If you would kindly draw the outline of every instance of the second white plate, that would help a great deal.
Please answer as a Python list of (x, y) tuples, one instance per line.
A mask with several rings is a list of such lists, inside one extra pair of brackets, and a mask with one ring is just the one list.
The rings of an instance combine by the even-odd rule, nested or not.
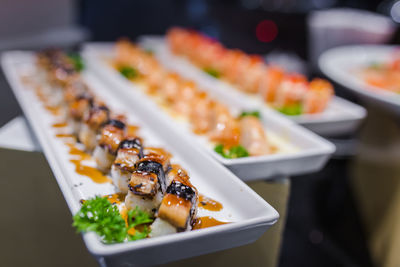
[[(145, 93), (139, 85), (131, 82), (126, 79), (110, 66), (109, 61), (113, 58), (114, 48), (112, 44), (86, 44), (84, 51), (84, 57), (88, 64), (89, 68), (93, 70), (102, 78), (111, 85), (115, 93), (120, 96), (121, 100), (140, 107), (149, 114), (155, 114), (152, 116), (153, 122), (161, 125), (178, 136), (203, 148), (211, 154), (217, 160), (226, 166), (243, 180), (261, 180), (274, 178), (278, 176), (288, 176), (309, 173), (320, 170), (325, 164), (335, 149), (331, 143), (288, 120), (274, 112), (268, 111), (263, 115), (263, 123), (267, 132), (283, 141), (289, 146), (296, 147), (295, 151), (255, 157), (249, 157), (233, 159), (226, 159), (216, 153), (205, 138), (194, 134), (186, 124), (173, 119)], [(243, 109), (243, 106), (239, 106), (236, 102), (225, 99), (225, 104), (238, 109)]]

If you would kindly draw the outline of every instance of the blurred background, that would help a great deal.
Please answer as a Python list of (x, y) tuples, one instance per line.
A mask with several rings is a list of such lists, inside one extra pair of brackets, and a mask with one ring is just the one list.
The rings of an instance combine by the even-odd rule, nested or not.
[[(103, 0), (45, 0), (27, 1), (0, 0), (0, 51), (12, 49), (39, 49), (50, 46), (77, 47), (84, 41), (114, 41), (121, 37), (128, 37), (133, 40), (143, 35), (163, 35), (170, 26), (182, 26), (199, 30), (219, 40), (226, 46), (265, 56), (268, 61), (283, 65), (287, 69), (304, 73), (310, 77), (321, 74), (316, 64), (320, 53), (327, 49), (338, 45), (363, 43), (386, 44), (398, 44), (400, 40), (397, 24), (400, 20), (400, 1), (392, 0), (185, 0), (142, 1), (122, 0), (107, 1)], [(396, 229), (400, 227), (398, 216), (400, 201), (398, 186), (400, 159), (398, 150), (394, 149), (400, 141), (399, 121), (396, 116), (383, 108), (361, 100), (336, 85), (335, 89), (337, 94), (365, 106), (368, 110), (368, 117), (358, 131), (344, 136), (327, 137), (338, 146), (338, 151), (320, 173), (299, 177), (292, 179), (287, 217), (279, 261), (279, 266), (400, 266), (400, 261), (395, 250), (400, 249), (400, 243), (396, 238)], [(19, 108), (2, 74), (0, 78), (0, 127), (22, 112)]]

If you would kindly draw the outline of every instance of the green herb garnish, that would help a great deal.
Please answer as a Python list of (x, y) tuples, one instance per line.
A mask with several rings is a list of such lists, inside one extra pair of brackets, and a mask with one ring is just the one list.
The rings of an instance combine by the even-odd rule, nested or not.
[(215, 78), (220, 78), (221, 75), (220, 72), (213, 68), (205, 68), (203, 69), (204, 71), (205, 72), (211, 76)]
[(142, 232), (136, 229), (132, 231), (132, 228), (141, 225), (152, 222), (151, 216), (137, 207), (133, 210), (129, 211), (127, 215), (127, 223), (123, 218), (120, 213), (117, 206), (110, 203), (106, 197), (95, 196), (97, 197), (85, 201), (80, 209), (73, 217), (73, 226), (77, 228), (78, 231), (83, 232), (87, 232), (92, 231), (97, 233), (102, 239), (107, 244), (123, 242), (126, 240), (136, 240), (146, 238), (150, 232), (147, 226), (144, 225)]
[(132, 79), (136, 78), (138, 75), (138, 71), (135, 69), (129, 66), (120, 66), (118, 69), (121, 74), (122, 75), (126, 78), (131, 80)]
[(244, 111), (239, 115), (239, 119), (240, 118), (247, 116), (252, 116), (256, 117), (260, 119), (261, 117), (260, 112), (256, 110), (252, 111)]
[(219, 144), (215, 146), (214, 151), (216, 152), (225, 158), (233, 159), (234, 158), (248, 157), (249, 155), (248, 151), (242, 146), (240, 145), (234, 146), (228, 149), (224, 148), (225, 147), (221, 144)]
[(280, 108), (276, 109), (280, 112), (286, 115), (292, 116), (301, 115), (302, 113), (302, 106), (299, 102), (299, 104), (295, 104), (287, 106)]
[(75, 69), (79, 72), (83, 70), (85, 67), (84, 61), (79, 53), (68, 53), (68, 56), (70, 60), (71, 60), (74, 65)]

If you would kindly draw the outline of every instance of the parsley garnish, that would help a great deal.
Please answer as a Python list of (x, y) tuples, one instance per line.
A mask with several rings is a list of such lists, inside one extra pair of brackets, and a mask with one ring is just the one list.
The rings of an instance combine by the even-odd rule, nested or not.
[(252, 111), (244, 111), (239, 115), (239, 119), (240, 118), (247, 116), (252, 116), (256, 117), (260, 119), (261, 117), (260, 112), (256, 110)]
[(208, 67), (209, 68), (205, 68), (203, 69), (204, 71), (205, 72), (211, 76), (215, 78), (219, 78), (221, 75), (216, 69)]
[(234, 158), (248, 157), (249, 155), (248, 151), (242, 146), (241, 145), (233, 146), (228, 149), (224, 148), (225, 147), (221, 144), (219, 144), (215, 146), (214, 151), (216, 152), (225, 158), (233, 159)]
[(137, 70), (129, 66), (120, 66), (118, 69), (118, 70), (121, 74), (122, 75), (126, 78), (131, 80), (132, 79), (136, 78), (138, 75), (138, 74)]
[[(117, 206), (110, 203), (106, 197), (95, 196), (97, 197), (85, 201), (80, 209), (73, 217), (73, 225), (81, 232), (95, 231), (102, 239), (107, 244), (123, 242), (126, 240), (136, 240), (146, 238), (150, 232), (147, 226), (142, 224), (152, 223), (151, 216), (137, 207), (133, 210), (130, 210), (127, 215), (127, 223), (123, 218), (120, 213)], [(143, 226), (141, 231), (134, 228), (138, 226)]]

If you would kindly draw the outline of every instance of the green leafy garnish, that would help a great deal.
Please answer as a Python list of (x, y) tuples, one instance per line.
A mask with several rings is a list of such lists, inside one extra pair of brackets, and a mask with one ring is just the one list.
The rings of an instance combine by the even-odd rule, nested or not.
[(240, 118), (247, 116), (252, 116), (256, 117), (260, 119), (261, 117), (260, 112), (256, 110), (252, 111), (244, 111), (239, 115), (239, 119)]
[[(127, 223), (121, 215), (116, 205), (112, 205), (106, 197), (95, 196), (97, 197), (85, 201), (80, 209), (73, 217), (73, 226), (77, 228), (78, 231), (83, 232), (87, 232), (92, 231), (97, 233), (101, 237), (104, 242), (109, 244), (123, 242), (126, 240), (136, 240), (146, 238), (150, 232), (147, 226), (142, 224), (150, 223), (153, 221), (148, 213), (141, 211), (137, 206), (134, 210), (130, 210), (127, 214)], [(133, 228), (138, 226), (143, 226), (141, 231)]]
[(84, 61), (79, 53), (68, 53), (68, 56), (70, 60), (71, 60), (75, 67), (75, 68), (78, 72), (82, 71), (85, 67)]
[(286, 115), (293, 116), (299, 115), (302, 114), (302, 106), (299, 102), (299, 104), (295, 104), (287, 106), (280, 108), (276, 109), (280, 112)]
[(233, 146), (228, 149), (227, 149), (221, 144), (219, 144), (215, 146), (214, 151), (216, 152), (225, 158), (233, 159), (234, 158), (248, 157), (249, 155), (248, 151), (242, 146), (241, 145)]
[(129, 66), (120, 66), (118, 69), (121, 74), (122, 75), (126, 78), (131, 80), (132, 79), (136, 78), (138, 75), (138, 71), (135, 69)]
[(221, 76), (220, 72), (213, 68), (205, 68), (203, 69), (204, 71), (205, 72), (211, 76), (215, 78), (219, 78)]

